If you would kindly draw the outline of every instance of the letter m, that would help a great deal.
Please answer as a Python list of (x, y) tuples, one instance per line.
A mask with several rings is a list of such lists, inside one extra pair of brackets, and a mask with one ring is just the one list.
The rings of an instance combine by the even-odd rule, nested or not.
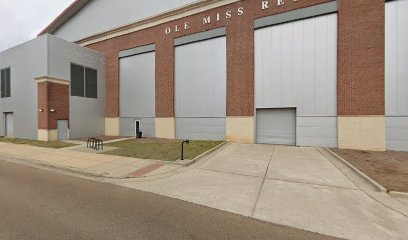
[(203, 18), (203, 23), (204, 25), (207, 24), (211, 23), (211, 16), (206, 17), (208, 18)]

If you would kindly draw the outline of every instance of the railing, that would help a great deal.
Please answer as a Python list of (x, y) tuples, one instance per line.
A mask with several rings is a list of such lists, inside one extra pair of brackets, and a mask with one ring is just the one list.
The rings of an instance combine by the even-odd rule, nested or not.
[(100, 151), (98, 150), (103, 150), (104, 144), (103, 140), (95, 138), (89, 138), (87, 141), (87, 148), (96, 149), (94, 150)]

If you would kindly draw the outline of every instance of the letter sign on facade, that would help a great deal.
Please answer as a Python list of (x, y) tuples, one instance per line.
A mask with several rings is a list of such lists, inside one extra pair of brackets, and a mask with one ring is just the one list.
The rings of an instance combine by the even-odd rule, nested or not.
[[(223, 13), (220, 13), (215, 14), (217, 15), (204, 17), (202, 20), (202, 24), (204, 25), (211, 24), (212, 18), (213, 18), (213, 16), (217, 23), (218, 22), (222, 20)], [(180, 28), (180, 25), (175, 25), (174, 28), (174, 32), (179, 32), (182, 30), (186, 30), (190, 29), (190, 24), (189, 22), (185, 22), (182, 28)], [(271, 6), (271, 0), (264, 0), (266, 1), (262, 1), (260, 6), (262, 10), (266, 10), (270, 8)], [(300, 0), (273, 0), (276, 1), (274, 6), (281, 6), (285, 5), (286, 1), (298, 2)], [(237, 16), (243, 16), (245, 12), (245, 11), (244, 7), (239, 7), (236, 11)], [(233, 16), (233, 10), (227, 10), (225, 13), (225, 19), (231, 19)], [(165, 27), (165, 34), (168, 35), (172, 32), (172, 28), (171, 27), (167, 27), (166, 29)]]

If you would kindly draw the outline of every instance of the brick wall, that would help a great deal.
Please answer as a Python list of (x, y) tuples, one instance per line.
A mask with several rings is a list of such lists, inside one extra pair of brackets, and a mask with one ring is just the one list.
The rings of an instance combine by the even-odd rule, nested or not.
[[(174, 53), (173, 40), (178, 37), (221, 27), (227, 27), (227, 116), (254, 116), (254, 35), (253, 24), (255, 19), (266, 16), (324, 3), (333, 0), (298, 0), (297, 2), (286, 0), (285, 5), (277, 7), (275, 1), (270, 1), (271, 7), (266, 10), (261, 10), (262, 0), (244, 0), (233, 4), (214, 9), (171, 22), (90, 45), (88, 47), (105, 53), (107, 58), (106, 72), (106, 82), (107, 102), (106, 109), (107, 117), (119, 117), (119, 64), (118, 55), (119, 51), (154, 43), (156, 44), (156, 117), (174, 117)], [(338, 97), (339, 115), (379, 115), (384, 114), (384, 0), (339, 0), (339, 70)], [(190, 29), (165, 35), (164, 31), (166, 27), (183, 26), (184, 22), (190, 22)], [(222, 18), (207, 25), (202, 24), (203, 18), (209, 16), (215, 19), (218, 12)], [(236, 17), (236, 10), (242, 6), (245, 10), (244, 16)], [(232, 10), (233, 15), (231, 19), (224, 19), (226, 10)]]
[(338, 51), (339, 57), (338, 66), (338, 115), (385, 115), (385, 88), (384, 84), (385, 64), (385, 5), (384, 0), (339, 0), (339, 42)]
[[(45, 110), (42, 112), (38, 112), (38, 129), (57, 129), (57, 120), (69, 120), (69, 86), (67, 85), (46, 82), (38, 83), (38, 108)], [(50, 112), (51, 108), (55, 110), (55, 112)]]

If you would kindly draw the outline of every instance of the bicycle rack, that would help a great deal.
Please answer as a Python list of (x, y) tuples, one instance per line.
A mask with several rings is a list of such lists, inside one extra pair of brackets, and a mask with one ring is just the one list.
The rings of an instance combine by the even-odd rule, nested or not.
[(96, 149), (94, 150), (100, 151), (98, 150), (103, 150), (104, 144), (103, 140), (95, 138), (89, 138), (87, 141), (87, 148)]

